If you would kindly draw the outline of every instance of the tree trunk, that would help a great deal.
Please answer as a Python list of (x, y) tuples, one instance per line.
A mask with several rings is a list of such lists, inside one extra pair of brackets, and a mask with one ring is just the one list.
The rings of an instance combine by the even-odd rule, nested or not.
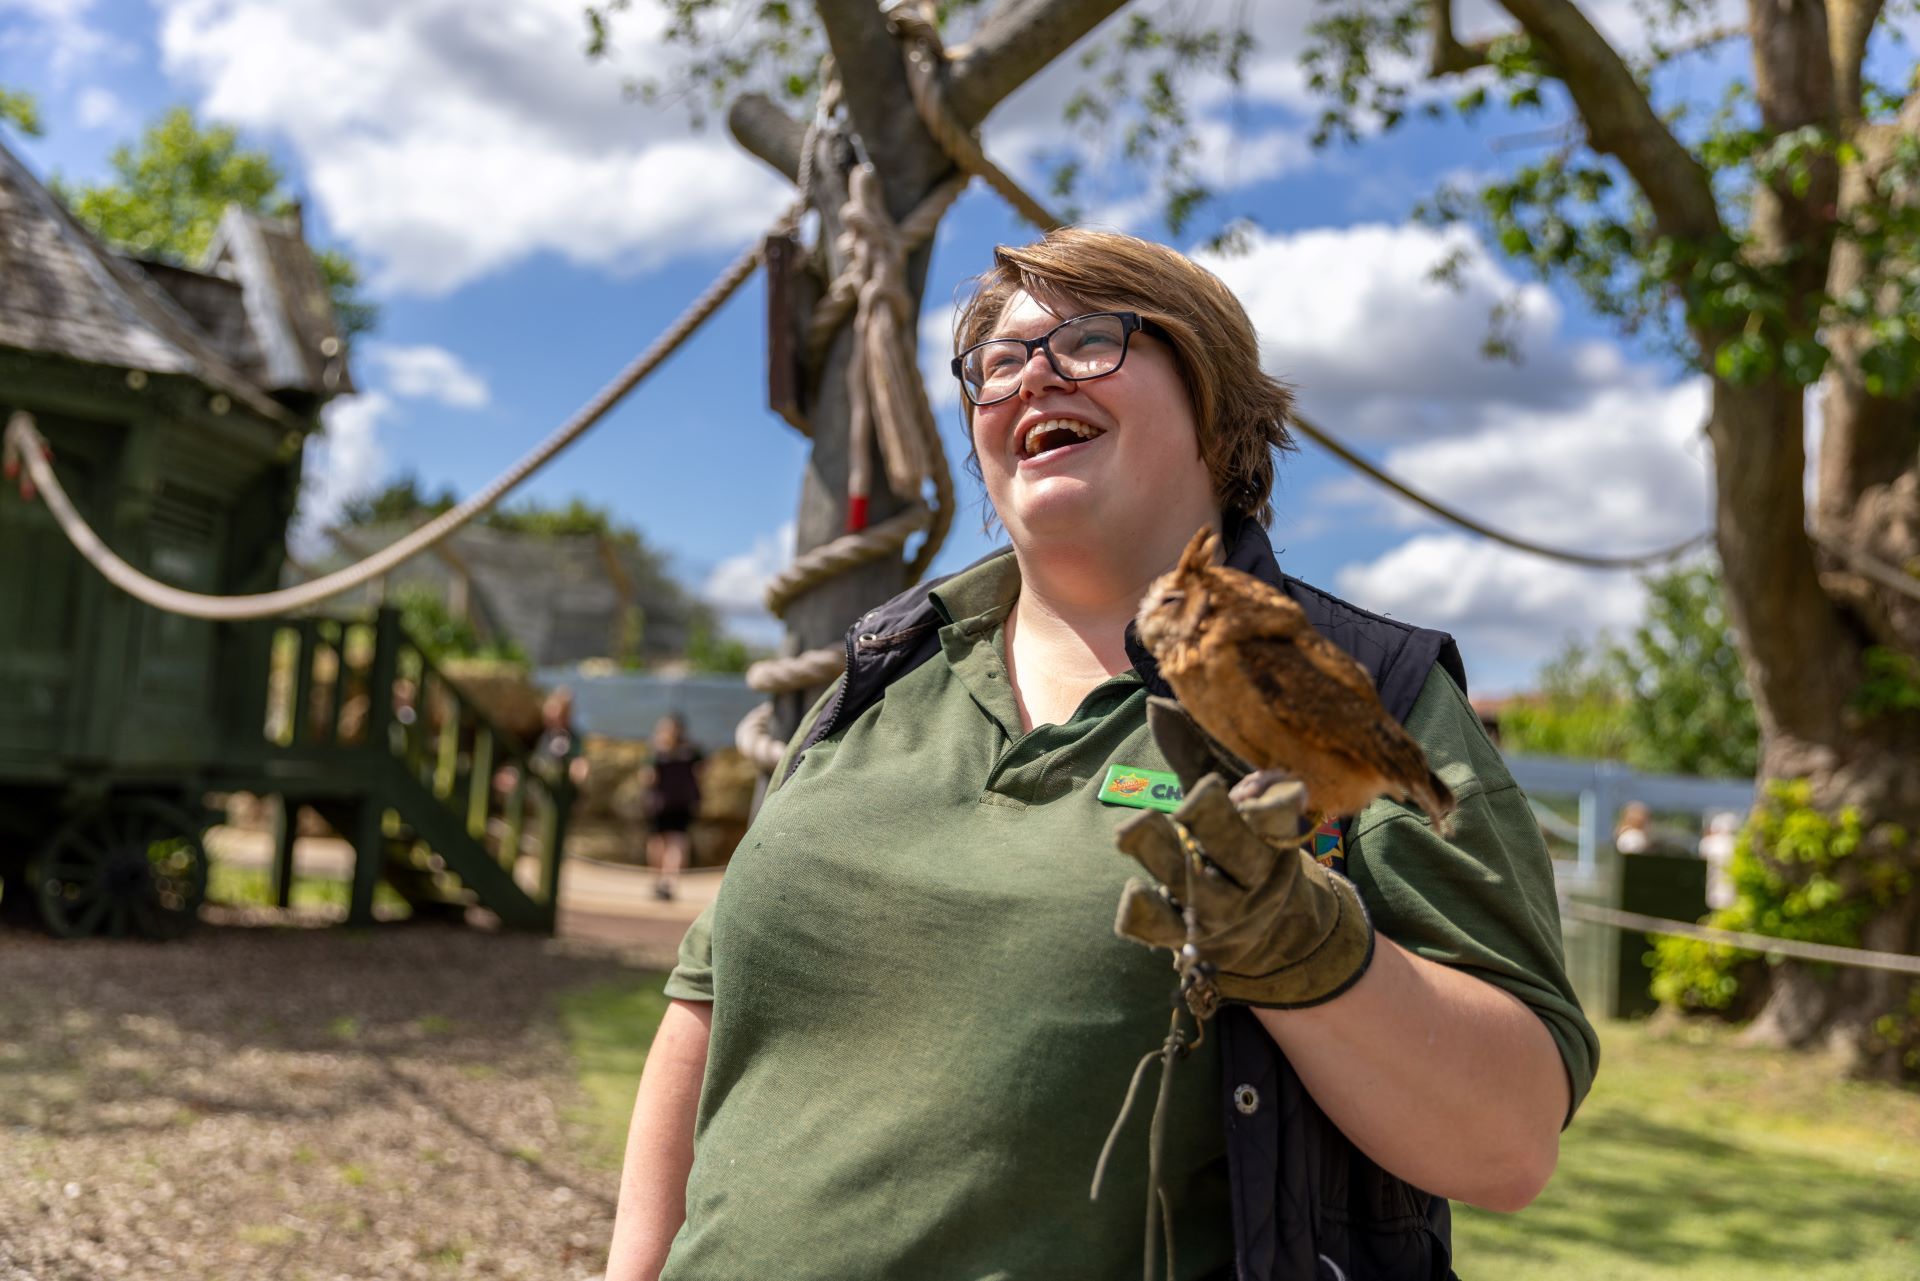
[[(951, 160), (925, 130), (908, 89), (902, 50), (874, 0), (818, 0), (818, 11), (840, 74), (847, 117), (881, 178), (889, 210), (896, 220), (903, 218), (953, 169)], [(999, 102), (1122, 5), (1125, 0), (1035, 0), (1019, 7), (1005, 7), (971, 40), (965, 57), (951, 68), (948, 101), (962, 125), (974, 126)], [(803, 553), (846, 533), (849, 426), (847, 371), (852, 349), (852, 330), (843, 327), (802, 395), (814, 439), (796, 520), (796, 547)], [(897, 558), (864, 564), (795, 600), (787, 614), (789, 654), (840, 643), (853, 620), (906, 587), (905, 561)], [(790, 178), (796, 177), (799, 126), (783, 119), (771, 103), (744, 99), (730, 117), (739, 140)], [(816, 155), (809, 198), (821, 214), (820, 239), (828, 281), (845, 265), (835, 243), (852, 155), (844, 147), (823, 166)], [(883, 466), (872, 467), (869, 524), (894, 515), (916, 496), (891, 493)], [(772, 732), (789, 736), (817, 690), (782, 699)], [(931, 255), (930, 244), (908, 258), (909, 287), (918, 310)]]

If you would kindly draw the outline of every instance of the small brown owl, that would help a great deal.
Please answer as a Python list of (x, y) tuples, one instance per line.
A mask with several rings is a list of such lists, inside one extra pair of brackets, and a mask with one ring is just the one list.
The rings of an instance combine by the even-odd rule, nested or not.
[(1455, 798), (1431, 769), (1421, 748), (1383, 708), (1365, 668), (1314, 629), (1298, 605), (1278, 590), (1247, 574), (1221, 566), (1219, 538), (1205, 527), (1191, 540), (1175, 569), (1153, 582), (1135, 620), (1138, 633), (1181, 703), (1205, 731), (1257, 771), (1234, 793), (1241, 799), (1283, 776), (1299, 780), (1306, 788), (1308, 805), (1325, 817), (1348, 817), (1381, 795), (1413, 801), (1444, 832)]

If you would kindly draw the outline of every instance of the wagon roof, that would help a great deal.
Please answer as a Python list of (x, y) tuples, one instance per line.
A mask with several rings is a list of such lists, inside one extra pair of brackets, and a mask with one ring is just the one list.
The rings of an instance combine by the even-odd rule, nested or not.
[(300, 419), (268, 394), (271, 384), (247, 370), (197, 322), (191, 312), (138, 263), (114, 253), (82, 226), (15, 156), (0, 145), (0, 346), (59, 356), (101, 366), (191, 377), (274, 421), (294, 425)]

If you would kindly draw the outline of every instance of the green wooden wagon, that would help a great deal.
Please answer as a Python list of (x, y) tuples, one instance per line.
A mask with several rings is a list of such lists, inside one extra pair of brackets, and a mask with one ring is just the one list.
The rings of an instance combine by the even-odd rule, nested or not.
[[(370, 922), (375, 884), (386, 881), (422, 915), (486, 910), (510, 928), (552, 929), (569, 792), (563, 773), (493, 726), (384, 611), (360, 620), (315, 617), (221, 625), (158, 611), (120, 592), (86, 565), (45, 509), (9, 489), (0, 495), (0, 920), (59, 933), (170, 936), (192, 924), (207, 888), (207, 794), (243, 790), (272, 798), (278, 816), (271, 864), (278, 901), (289, 900), (295, 806), (314, 809), (354, 846), (348, 921)], [(51, 447), (55, 472), (82, 515), (119, 555), (153, 577), (198, 592), (239, 595), (277, 588), (286, 569), (285, 536), (300, 486), (302, 453), (328, 399), (352, 389), (330, 305), (298, 225), (230, 208), (204, 261), (194, 270), (117, 256), (80, 227), (16, 158), (0, 147), (0, 423), (27, 413)]]

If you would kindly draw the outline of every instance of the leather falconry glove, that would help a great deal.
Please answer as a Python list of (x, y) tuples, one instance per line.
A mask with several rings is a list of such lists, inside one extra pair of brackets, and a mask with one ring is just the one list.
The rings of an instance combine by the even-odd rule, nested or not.
[(1154, 697), (1148, 706), (1148, 726), (1184, 786), (1184, 801), (1172, 815), (1147, 810), (1119, 827), (1115, 842), (1153, 877), (1153, 882), (1131, 879), (1122, 895), (1115, 933), (1150, 947), (1172, 949), (1189, 1006), (1198, 1018), (1209, 1018), (1221, 1002), (1294, 1009), (1326, 1002), (1346, 990), (1365, 972), (1373, 953), (1373, 929), (1354, 884), (1315, 861), (1300, 826), (1307, 799), (1298, 781), (1282, 781), (1236, 803), (1221, 772), (1240, 777), (1245, 769), (1213, 742), (1177, 702)]

